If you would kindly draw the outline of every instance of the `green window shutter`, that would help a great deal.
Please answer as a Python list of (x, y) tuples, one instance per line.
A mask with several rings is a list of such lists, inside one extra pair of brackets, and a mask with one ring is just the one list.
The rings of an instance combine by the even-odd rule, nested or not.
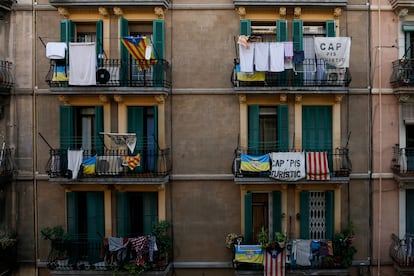
[(300, 192), (300, 239), (309, 239), (309, 192), (307, 191), (304, 191)]
[(247, 243), (252, 243), (253, 241), (253, 222), (252, 203), (252, 193), (246, 193), (244, 199), (244, 214), (245, 212), (244, 219), (244, 241)]
[[(128, 76), (129, 76), (128, 72), (129, 57), (129, 53), (127, 49), (120, 40), (120, 57), (121, 61), (120, 72), (120, 77), (121, 85), (125, 85), (128, 80)], [(119, 29), (120, 34), (120, 38), (122, 38), (126, 36), (129, 36), (129, 31), (128, 20), (121, 16), (119, 20), (120, 20), (120, 31)]]
[(97, 64), (100, 68), (103, 64), (103, 22), (104, 21), (100, 20), (96, 22), (96, 50), (97, 60)]
[(78, 232), (78, 208), (77, 193), (75, 192), (68, 192), (66, 193), (67, 211), (66, 209), (67, 215), (67, 232), (71, 235), (77, 236)]
[(248, 154), (256, 155), (259, 154), (260, 144), (260, 137), (259, 116), (259, 109), (260, 109), (259, 105), (249, 105), (248, 108)]
[(277, 31), (276, 38), (278, 42), (284, 42), (288, 41), (288, 37), (287, 22), (286, 20), (277, 20), (276, 23)]
[(326, 31), (326, 37), (335, 37), (336, 35), (335, 20), (328, 20), (325, 25)]
[(104, 146), (103, 143), (103, 136), (99, 133), (104, 131), (103, 118), (103, 107), (101, 106), (95, 106), (95, 149), (98, 155), (102, 155), (103, 153)]
[(334, 236), (334, 191), (326, 191), (325, 196), (325, 218), (326, 230), (325, 228), (326, 234), (326, 239), (332, 240)]
[(136, 151), (142, 152), (144, 144), (143, 144), (146, 140), (144, 136), (144, 107), (134, 106), (129, 106), (127, 109), (127, 116), (128, 120), (127, 125), (127, 129), (128, 133), (136, 133), (137, 141), (137, 142), (134, 154), (136, 154)]
[(251, 20), (240, 20), (240, 35), (244, 35), (248, 36), (251, 35)]
[(279, 105), (277, 111), (277, 118), (278, 122), (277, 131), (279, 146), (279, 151), (288, 151), (289, 149), (289, 119), (288, 106), (286, 105)]
[(117, 192), (116, 195), (116, 229), (117, 237), (128, 237), (131, 231), (131, 227), (130, 220), (131, 222), (130, 213), (128, 198), (128, 193), (126, 192)]
[(302, 146), (304, 150), (312, 151), (323, 150), (331, 150), (332, 146), (332, 106), (303, 106), (302, 111)]
[(282, 232), (282, 193), (279, 191), (274, 191), (272, 192), (273, 218), (273, 232)]
[[(163, 60), (164, 58), (164, 41), (165, 37), (164, 30), (164, 20), (154, 20), (153, 23), (153, 46), (155, 58), (159, 60)], [(162, 87), (164, 83), (164, 70), (163, 61), (159, 61), (158, 63), (154, 65), (154, 71), (153, 76), (154, 82), (154, 86), (158, 87)]]
[(73, 133), (74, 129), (73, 117), (74, 119), (73, 111), (73, 107), (71, 106), (60, 106), (60, 146), (61, 150), (66, 150), (71, 147), (73, 146), (74, 132)]
[(86, 197), (87, 195), (87, 218), (88, 240), (100, 240), (105, 235), (104, 218), (104, 207), (103, 192), (87, 192)]
[(410, 189), (406, 189), (406, 226), (405, 233), (414, 233), (414, 190)]
[(148, 235), (151, 233), (153, 224), (158, 221), (158, 193), (156, 192), (146, 192), (144, 193), (143, 194), (143, 220), (144, 218), (143, 225), (143, 233), (144, 235)]
[[(75, 40), (75, 36), (74, 32), (75, 28), (74, 23), (70, 20), (61, 20), (60, 23), (60, 42), (66, 42), (67, 46), (67, 53), (69, 52), (69, 42), (74, 42)], [(69, 58), (68, 53), (66, 56), (66, 64), (70, 63), (69, 62)]]
[(292, 35), (293, 45), (295, 50), (303, 50), (303, 22), (304, 21), (295, 19), (295, 20), (292, 21)]

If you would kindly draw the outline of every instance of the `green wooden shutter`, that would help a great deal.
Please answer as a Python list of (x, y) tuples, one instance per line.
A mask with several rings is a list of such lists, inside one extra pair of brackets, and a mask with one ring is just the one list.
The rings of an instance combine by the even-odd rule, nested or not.
[[(304, 21), (296, 19), (292, 21), (292, 37), (294, 50), (303, 50), (303, 22)], [(303, 86), (303, 73), (297, 73), (292, 75), (293, 77), (293, 86)], [(303, 63), (295, 63), (294, 65), (297, 70), (299, 71), (303, 71)]]
[(88, 240), (100, 240), (105, 235), (104, 216), (104, 207), (103, 192), (87, 192), (86, 196), (87, 198), (87, 222), (88, 236)]
[(406, 226), (405, 233), (407, 233), (414, 234), (414, 190), (410, 189), (406, 189)]
[(143, 233), (144, 235), (148, 235), (151, 233), (153, 224), (158, 221), (158, 193), (156, 192), (145, 192), (142, 197), (143, 201)]
[(277, 42), (284, 42), (288, 41), (288, 37), (287, 22), (286, 20), (277, 20), (276, 22), (277, 32), (276, 36)]
[(278, 122), (277, 129), (277, 133), (279, 145), (279, 151), (288, 151), (289, 149), (289, 119), (288, 106), (286, 105), (279, 105), (277, 111), (277, 124)]
[[(282, 232), (282, 193), (279, 191), (273, 191), (272, 194), (272, 199), (273, 211), (272, 215), (273, 223), (273, 232)], [(275, 233), (272, 233), (272, 237), (273, 235)]]
[(155, 56), (159, 61), (158, 63), (154, 65), (153, 80), (154, 78), (154, 86), (158, 87), (162, 87), (164, 83), (164, 42), (165, 37), (164, 30), (164, 20), (154, 20), (153, 23), (153, 43), (154, 43), (153, 47)]
[(117, 192), (116, 195), (116, 231), (117, 237), (130, 237), (127, 235), (131, 234), (131, 226), (130, 221), (131, 221), (129, 205), (128, 198), (128, 193), (126, 192)]
[(244, 35), (248, 36), (251, 35), (251, 20), (240, 20), (240, 35)]
[(252, 193), (246, 193), (244, 199), (244, 241), (247, 243), (252, 243), (253, 241), (253, 221), (252, 202)]
[(104, 148), (103, 137), (103, 136), (99, 133), (104, 131), (103, 116), (103, 106), (95, 106), (95, 149), (97, 154), (99, 155), (103, 155)]
[(336, 33), (335, 20), (328, 20), (325, 25), (326, 31), (326, 37), (335, 37), (336, 35)]
[(66, 209), (67, 215), (67, 230), (68, 234), (76, 236), (78, 235), (78, 208), (77, 193), (75, 192), (68, 192), (66, 193), (67, 211)]
[[(75, 36), (74, 31), (75, 27), (73, 22), (70, 20), (61, 20), (60, 23), (60, 42), (64, 42), (67, 44), (67, 48), (66, 53), (69, 53), (69, 42), (74, 42), (75, 40)], [(70, 55), (66, 54), (66, 64), (69, 64), (69, 56)]]
[(332, 148), (332, 106), (303, 106), (302, 111), (302, 146), (304, 150), (313, 151), (324, 150), (330, 151)]
[(104, 21), (100, 20), (96, 22), (96, 48), (97, 64), (99, 67), (103, 66), (103, 22)]
[[(276, 33), (276, 38), (277, 42), (283, 42), (288, 41), (288, 36), (287, 21), (285, 20), (277, 20), (276, 23), (277, 32)], [(276, 74), (276, 79), (278, 80), (276, 83), (277, 86), (288, 86), (288, 83), (290, 70), (286, 70), (282, 72), (273, 73), (271, 74)]]
[(326, 239), (332, 240), (334, 236), (334, 191), (326, 191), (325, 196), (325, 218), (326, 230), (325, 228), (326, 235)]
[(260, 109), (259, 105), (249, 105), (248, 108), (248, 154), (254, 155), (258, 155), (259, 154), (260, 144), (260, 136), (259, 115), (259, 109)]
[(141, 165), (135, 168), (133, 172), (142, 172), (144, 169), (146, 161), (144, 157), (144, 147), (147, 141), (144, 130), (144, 107), (132, 106), (127, 107), (127, 129), (128, 133), (135, 133), (137, 140), (136, 146), (133, 155), (140, 153), (141, 155)]
[[(120, 57), (121, 61), (120, 72), (120, 78), (121, 86), (126, 86), (127, 84), (129, 73), (128, 75), (129, 53), (127, 49), (120, 40)], [(120, 38), (122, 38), (126, 36), (129, 36), (129, 31), (128, 20), (121, 16), (119, 24), (120, 24), (120, 31), (119, 29), (120, 34)]]
[(71, 147), (73, 146), (74, 136), (74, 128), (73, 117), (74, 119), (73, 111), (73, 107), (71, 106), (60, 106), (60, 146), (61, 150), (66, 150)]
[(309, 192), (307, 191), (304, 191), (300, 192), (300, 239), (309, 239)]

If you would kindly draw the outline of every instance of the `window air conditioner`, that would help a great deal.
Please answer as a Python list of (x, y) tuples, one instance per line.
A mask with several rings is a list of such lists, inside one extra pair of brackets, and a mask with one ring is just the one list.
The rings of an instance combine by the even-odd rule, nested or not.
[(97, 156), (96, 170), (96, 174), (101, 175), (118, 175), (123, 169), (121, 163), (121, 157), (119, 156)]
[(340, 68), (337, 68), (333, 69), (326, 69), (327, 81), (328, 85), (329, 84), (335, 85), (342, 84), (345, 79), (346, 69)]
[(97, 70), (96, 74), (96, 78), (97, 82), (102, 83), (100, 84), (105, 84), (109, 81), (113, 82), (119, 80), (119, 66), (109, 66), (107, 67), (102, 67)]

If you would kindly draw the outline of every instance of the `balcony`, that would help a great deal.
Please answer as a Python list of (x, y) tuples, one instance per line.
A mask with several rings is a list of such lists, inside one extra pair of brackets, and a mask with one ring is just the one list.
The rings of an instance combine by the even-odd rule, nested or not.
[(51, 241), (51, 250), (48, 257), (47, 266), (50, 270), (52, 275), (83, 275), (116, 275), (167, 275), (170, 269), (168, 260), (160, 258), (158, 251), (151, 251), (147, 249), (143, 255), (138, 255), (137, 251), (133, 246), (129, 238), (126, 246), (115, 251), (109, 249), (108, 239), (91, 239), (78, 237), (63, 241)]
[(74, 168), (80, 168), (76, 171), (68, 164), (73, 164), (73, 155), (69, 150), (63, 149), (50, 149), (50, 157), (46, 169), (51, 181), (63, 183), (99, 183), (104, 182), (124, 184), (163, 184), (168, 182), (168, 176), (171, 170), (171, 158), (169, 149), (142, 149), (134, 152), (134, 154), (130, 154), (128, 149), (85, 150), (81, 153), (82, 163)]
[[(96, 85), (86, 86), (81, 86), (83, 92), (88, 91), (89, 86), (91, 90), (96, 91), (95, 87), (101, 87), (100, 92), (104, 91), (105, 87), (112, 88), (108, 91), (114, 91), (113, 87), (130, 87), (135, 89), (132, 91), (152, 92), (171, 88), (171, 76), (169, 63), (165, 60), (137, 60), (131, 59), (125, 64), (119, 59), (105, 59), (98, 62), (101, 64), (96, 72)], [(69, 64), (64, 60), (51, 60), (50, 67), (45, 79), (51, 90), (61, 92), (66, 89), (74, 91), (79, 86), (69, 85)], [(150, 63), (150, 67), (144, 70), (138, 69)]]
[(240, 72), (239, 65), (236, 59), (233, 70), (232, 81), (236, 91), (257, 90), (257, 91), (272, 90), (290, 91), (303, 90), (315, 91), (316, 89), (319, 92), (323, 90), (344, 90), (344, 88), (348, 87), (351, 80), (351, 76), (349, 70), (345, 68), (330, 68), (320, 59), (304, 59), (304, 61), (293, 65), (293, 69), (289, 69), (282, 72), (258, 72), (248, 73)]
[(3, 184), (8, 183), (12, 180), (15, 167), (14, 162), (12, 155), (12, 150), (9, 148), (5, 148), (3, 147), (0, 151), (0, 184)]
[(10, 12), (11, 10), (11, 9), (13, 2), (17, 2), (16, 1), (10, 0), (0, 0), (0, 15), (5, 12)]
[(346, 6), (348, 1), (344, 0), (337, 0), (333, 1), (323, 0), (311, 0), (313, 1), (299, 0), (292, 1), (284, 0), (280, 0), (276, 1), (270, 0), (262, 0), (258, 1), (252, 0), (233, 0), (234, 5), (237, 6), (256, 6), (254, 7), (261, 6), (273, 6), (271, 7), (280, 6), (319, 6), (317, 7), (324, 6), (330, 6), (334, 7), (341, 6)]
[[(352, 169), (352, 165), (348, 153), (348, 148), (340, 148), (324, 150), (319, 149), (314, 151), (308, 150), (306, 151), (293, 149), (288, 152), (278, 150), (277, 148), (265, 148), (263, 145), (260, 150), (246, 149), (237, 149), (233, 165), (233, 172), (236, 182), (247, 182), (251, 181), (260, 182), (291, 181), (296, 184), (299, 181), (304, 181), (309, 183), (317, 181), (324, 181), (328, 180), (341, 182), (349, 180), (349, 176)], [(265, 169), (259, 171), (251, 170), (251, 167), (242, 165), (242, 161), (249, 162), (249, 160), (243, 160), (244, 153), (253, 157), (265, 157), (264, 162), (269, 162), (267, 166), (261, 167)], [(295, 164), (290, 165), (276, 164), (270, 156), (270, 153), (282, 154), (291, 154), (288, 159), (293, 160), (302, 154), (304, 159), (298, 159)], [(260, 160), (252, 160), (252, 166), (256, 166)], [(311, 164), (310, 160), (317, 160), (318, 165)], [(325, 172), (320, 175), (315, 174), (314, 171)], [(277, 169), (277, 173), (273, 172)]]
[(161, 6), (165, 8), (169, 8), (170, 0), (124, 0), (120, 1), (116, 0), (100, 0), (96, 1), (90, 0), (49, 0), (50, 4), (56, 7), (63, 6), (75, 7), (80, 6), (118, 6), (116, 7), (123, 6), (147, 6), (145, 7)]
[(394, 174), (394, 177), (398, 178), (401, 181), (409, 181), (414, 179), (414, 148), (401, 148), (397, 145), (393, 147), (393, 158), (391, 164), (391, 168)]
[(410, 274), (414, 273), (414, 257), (413, 252), (414, 254), (413, 247), (414, 235), (406, 233), (406, 237), (400, 239), (397, 235), (393, 234), (391, 236), (391, 243), (389, 249), (389, 253), (394, 265), (394, 267), (397, 271), (399, 275), (406, 275), (406, 272)]
[(7, 61), (1, 60), (0, 61), (0, 95), (9, 95), (10, 91), (14, 84), (13, 82), (12, 71), (12, 63)]
[(409, 59), (403, 58), (392, 62), (392, 74), (390, 79), (390, 83), (391, 85), (394, 89), (403, 88), (410, 88), (414, 87), (414, 59)]

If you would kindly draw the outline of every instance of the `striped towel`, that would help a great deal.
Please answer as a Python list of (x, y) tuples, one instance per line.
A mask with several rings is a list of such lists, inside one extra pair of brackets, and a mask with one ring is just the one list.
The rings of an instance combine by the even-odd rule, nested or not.
[(308, 152), (306, 153), (307, 175), (307, 180), (330, 180), (330, 174), (327, 155), (327, 152)]
[(274, 250), (266, 250), (266, 254), (265, 255), (263, 264), (264, 266), (264, 276), (284, 276), (285, 274), (285, 252), (284, 250), (280, 251)]

